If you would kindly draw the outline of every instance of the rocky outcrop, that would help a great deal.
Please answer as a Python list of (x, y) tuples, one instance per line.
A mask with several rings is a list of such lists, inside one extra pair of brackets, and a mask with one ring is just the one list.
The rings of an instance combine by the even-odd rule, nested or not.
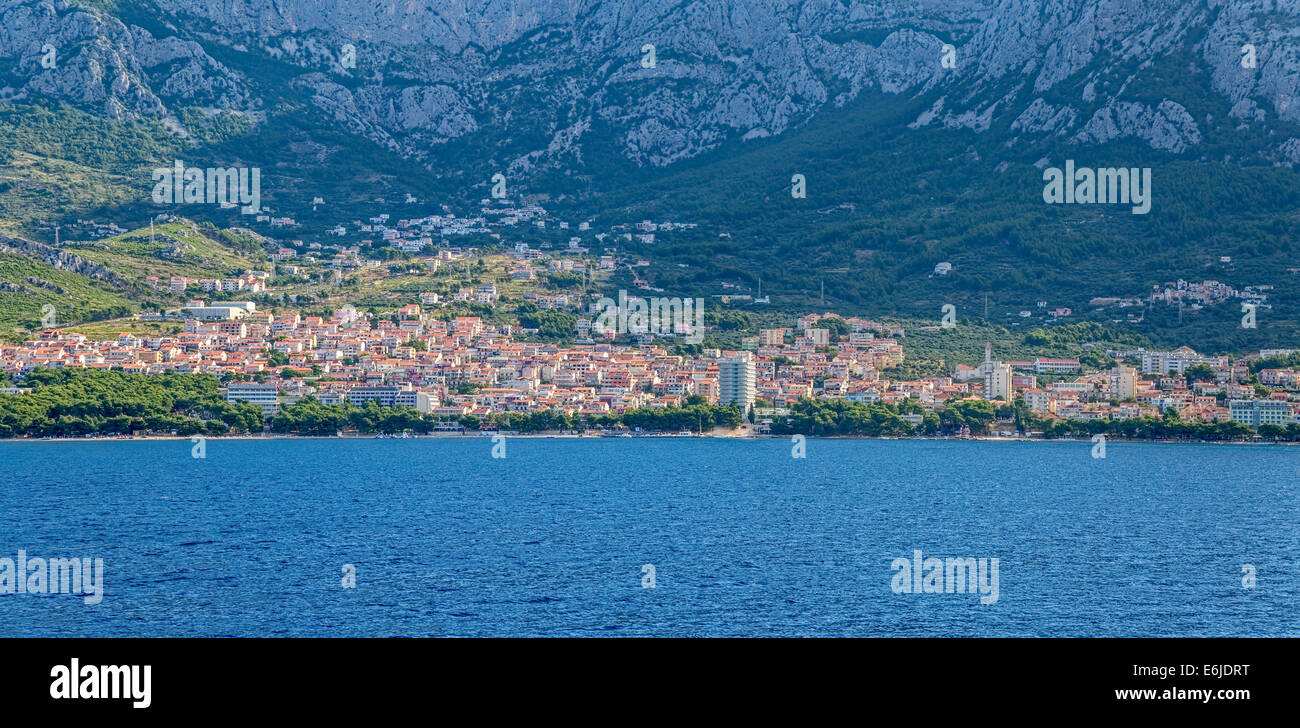
[(71, 253), (40, 243), (20, 238), (15, 238), (0, 234), (0, 252), (12, 252), (43, 261), (57, 268), (90, 278), (103, 281), (116, 286), (123, 286), (124, 282), (116, 273), (104, 266)]
[(1060, 134), (1065, 132), (1075, 125), (1078, 115), (1075, 109), (1068, 105), (1056, 107), (1041, 98), (1036, 98), (1013, 122), (1011, 126), (1012, 130), (1043, 134)]
[(1084, 143), (1100, 143), (1126, 137), (1138, 137), (1155, 149), (1176, 153), (1180, 153), (1200, 142), (1201, 134), (1195, 122), (1185, 108), (1173, 101), (1164, 100), (1155, 108), (1140, 103), (1124, 102), (1110, 104), (1098, 110), (1075, 136), (1073, 140)]
[(0, 63), (11, 65), (13, 74), (24, 80), (21, 87), (9, 92), (8, 101), (22, 101), (37, 95), (64, 100), (109, 118), (166, 115), (167, 106), (163, 99), (233, 109), (246, 106), (251, 102), (241, 75), (210, 58), (197, 43), (174, 37), (157, 38), (142, 28), (127, 25), (114, 17), (61, 0), (21, 1), (0, 2)]

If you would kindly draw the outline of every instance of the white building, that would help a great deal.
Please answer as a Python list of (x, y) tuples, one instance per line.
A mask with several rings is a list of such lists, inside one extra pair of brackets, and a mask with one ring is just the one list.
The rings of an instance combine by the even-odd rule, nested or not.
[(232, 320), (241, 318), (255, 312), (255, 304), (251, 302), (214, 302), (210, 305), (206, 305), (201, 301), (191, 301), (180, 313), (184, 316), (196, 319), (209, 320)]
[(805, 330), (805, 335), (811, 342), (815, 346), (821, 347), (829, 345), (829, 335), (830, 333), (828, 329), (810, 328)]
[(756, 366), (752, 355), (746, 352), (733, 357), (721, 358), (718, 363), (719, 381), (718, 404), (723, 405), (736, 405), (747, 411), (756, 399)]
[(1136, 399), (1136, 392), (1137, 372), (1135, 368), (1121, 365), (1110, 369), (1108, 389), (1110, 396), (1122, 401)]
[(999, 362), (989, 362), (990, 366), (986, 368), (984, 379), (984, 397), (989, 400), (998, 400), (1011, 401), (1013, 392), (1012, 379), (1014, 375), (1011, 365)]
[(1284, 426), (1292, 422), (1290, 405), (1286, 401), (1276, 400), (1231, 400), (1229, 404), (1230, 416), (1233, 421), (1245, 424), (1253, 428), (1257, 428), (1261, 425), (1268, 424)]
[(262, 410), (264, 417), (270, 418), (278, 412), (279, 406), (277, 389), (275, 385), (252, 382), (233, 382), (228, 385), (225, 395), (225, 401), (232, 403), (242, 401), (259, 406)]
[(1201, 356), (1191, 349), (1185, 346), (1171, 352), (1142, 352), (1142, 374), (1173, 374), (1182, 375), (1189, 366), (1202, 363), (1214, 365), (1217, 360), (1211, 357)]

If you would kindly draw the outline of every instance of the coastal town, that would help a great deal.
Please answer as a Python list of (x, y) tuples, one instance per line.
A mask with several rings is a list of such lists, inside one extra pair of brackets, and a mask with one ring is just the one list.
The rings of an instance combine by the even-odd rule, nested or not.
[[(903, 418), (919, 426), (925, 413), (965, 399), (1024, 403), (1037, 417), (1081, 421), (1176, 416), (1182, 421), (1283, 427), (1300, 421), (1300, 371), (1294, 368), (1252, 368), (1248, 359), (1201, 355), (1185, 346), (1171, 351), (1113, 350), (1114, 367), (1090, 371), (1075, 359), (1002, 360), (987, 345), (983, 362), (958, 365), (948, 374), (904, 381), (891, 375), (905, 359), (905, 332), (898, 326), (858, 318), (812, 313), (798, 318), (793, 327), (764, 329), (734, 350), (701, 347), (695, 354), (677, 348), (681, 335), (640, 335), (621, 345), (614, 330), (597, 333), (591, 317), (578, 318), (571, 346), (526, 340), (535, 332), (518, 325), (490, 324), (475, 316), (441, 317), (436, 306), (404, 305), (390, 317), (376, 317), (345, 305), (328, 317), (259, 311), (254, 301), (194, 301), (180, 311), (184, 329), (172, 335), (140, 336), (124, 333), (111, 340), (93, 341), (84, 335), (50, 328), (32, 340), (0, 348), (0, 371), (16, 384), (1, 391), (21, 397), (23, 376), (37, 369), (86, 368), (150, 375), (168, 372), (214, 375), (221, 380), (226, 401), (256, 404), (267, 418), (309, 396), (322, 403), (406, 407), (446, 422), (442, 429), (456, 430), (461, 417), (548, 410), (581, 417), (620, 414), (636, 408), (678, 408), (694, 398), (752, 413), (753, 432), (761, 434), (800, 400), (840, 400), (851, 403), (915, 404)], [(1290, 356), (1294, 350), (1259, 351), (1261, 360)]]
[[(1238, 423), (1254, 430), (1300, 426), (1300, 377), (1294, 349), (1272, 349), (1245, 356), (1207, 355), (1185, 346), (1169, 350), (1109, 346), (1080, 361), (984, 347), (982, 360), (927, 362), (925, 369), (903, 368), (910, 344), (904, 325), (830, 313), (782, 313), (758, 285), (720, 281), (706, 298), (642, 299), (659, 292), (647, 247), (679, 235), (699, 235), (695, 223), (565, 221), (535, 202), (483, 199), (474, 215), (458, 216), (446, 206), (440, 214), (401, 216), (416, 200), (368, 218), (326, 223), (323, 234), (291, 237), (300, 224), (292, 215), (265, 209), (237, 254), (216, 266), (208, 243), (227, 239), (184, 218), (162, 213), (136, 232), (91, 220), (77, 221), (86, 243), (65, 242), (62, 249), (90, 259), (120, 248), (144, 256), (136, 286), (146, 298), (115, 336), (112, 321), (84, 334), (50, 319), (29, 339), (0, 344), (0, 395), (26, 395), (25, 376), (37, 370), (84, 369), (151, 375), (168, 372), (216, 376), (225, 402), (257, 405), (267, 425), (298, 402), (411, 409), (443, 431), (461, 431), (464, 421), (549, 410), (579, 422), (643, 409), (668, 410), (694, 403), (737, 407), (744, 415), (743, 435), (782, 432), (797, 404), (808, 401), (884, 406), (920, 433), (928, 415), (970, 400), (1022, 408), (1037, 424), (1176, 418), (1183, 423)], [(1224, 304), (1268, 311), (1271, 284), (1235, 288), (1215, 280), (1178, 280), (1155, 286), (1146, 294), (1097, 295), (1088, 304), (1096, 315), (1116, 323), (1140, 321), (1157, 307), (1177, 307), (1179, 317)], [(1080, 318), (1070, 307), (1039, 299), (1032, 308), (995, 312), (1010, 327), (1036, 322), (1053, 325)], [(1034, 434), (1022, 420), (993, 423), (985, 432)], [(718, 319), (739, 310), (747, 325), (719, 335)], [(931, 278), (955, 276), (953, 262), (936, 263)], [(954, 324), (920, 325), (917, 332), (933, 336)], [(606, 298), (615, 282), (633, 289)], [(328, 206), (317, 198), (310, 212), (324, 214)], [(652, 315), (665, 304), (669, 317), (657, 322)], [(953, 434), (970, 432), (964, 423), (950, 423)], [(1218, 269), (1231, 271), (1232, 258), (1222, 257)]]

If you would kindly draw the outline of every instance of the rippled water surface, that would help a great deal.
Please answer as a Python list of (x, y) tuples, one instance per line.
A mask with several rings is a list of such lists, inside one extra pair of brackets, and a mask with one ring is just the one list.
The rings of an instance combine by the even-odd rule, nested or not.
[[(91, 557), (105, 560), (104, 601), (91, 607), (74, 595), (0, 594), (0, 636), (532, 635), (993, 636), (1300, 635), (1300, 447), (1110, 443), (1105, 460), (1091, 458), (1092, 443), (808, 440), (806, 459), (792, 459), (790, 442), (698, 439), (509, 439), (505, 458), (493, 459), (490, 439), (207, 441), (205, 459), (192, 458), (190, 441), (0, 442), (0, 557)], [(976, 594), (895, 594), (891, 561), (920, 549), (925, 556), (999, 559), (998, 600), (986, 606)], [(342, 565), (356, 566), (356, 589), (342, 588)], [(1242, 587), (1244, 564), (1255, 566), (1256, 588)], [(653, 565), (655, 588), (642, 588), (646, 564)]]

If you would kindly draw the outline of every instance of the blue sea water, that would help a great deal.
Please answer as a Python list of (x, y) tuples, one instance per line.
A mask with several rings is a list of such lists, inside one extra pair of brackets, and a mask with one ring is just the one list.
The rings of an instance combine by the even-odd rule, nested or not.
[[(701, 439), (508, 439), (504, 458), (493, 458), (488, 438), (402, 440), (207, 440), (205, 459), (192, 458), (190, 441), (0, 442), (0, 556), (103, 558), (104, 601), (90, 607), (77, 595), (0, 594), (0, 636), (517, 636), (550, 635), (797, 636), (1300, 636), (1300, 447), (1109, 443), (1105, 460), (1091, 457), (1092, 443), (807, 440), (807, 458), (792, 458), (790, 441)], [(897, 594), (891, 563), (920, 549), (926, 557), (999, 559), (998, 600), (983, 605), (978, 594)], [(343, 565), (355, 566), (356, 588), (342, 587)], [(1245, 564), (1255, 567), (1255, 588), (1242, 586)], [(647, 564), (654, 566), (654, 588), (643, 587)]]

